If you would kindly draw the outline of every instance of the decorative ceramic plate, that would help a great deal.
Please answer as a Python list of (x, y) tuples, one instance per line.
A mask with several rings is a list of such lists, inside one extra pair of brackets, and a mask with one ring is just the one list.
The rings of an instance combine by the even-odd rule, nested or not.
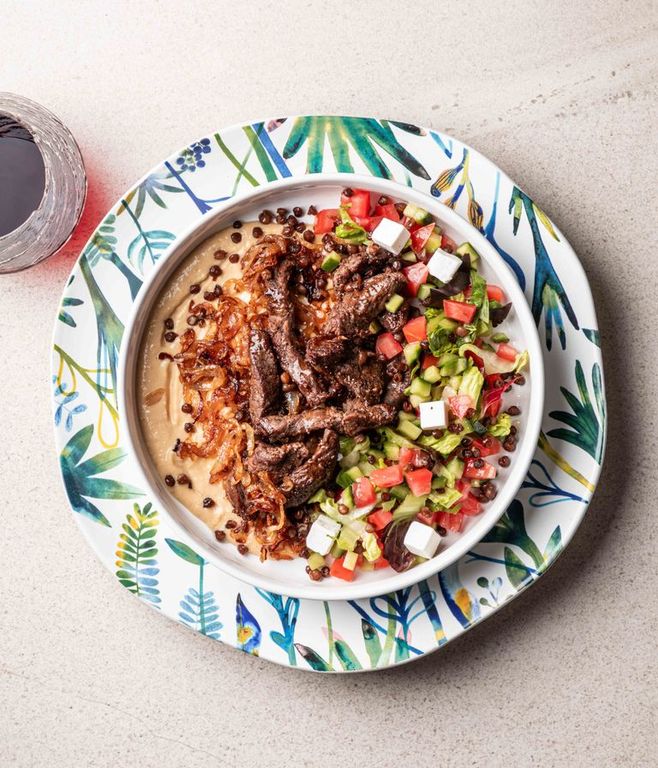
[[(100, 224), (83, 251), (67, 283), (54, 333), (52, 378), (56, 437), (63, 481), (75, 517), (92, 548), (125, 588), (159, 611), (205, 635), (276, 662), (319, 671), (347, 671), (383, 668), (411, 660), (437, 649), (488, 616), (542, 576), (574, 534), (586, 510), (599, 475), (605, 439), (605, 402), (596, 318), (587, 279), (571, 247), (541, 209), (491, 162), (465, 145), (441, 133), (398, 122), (367, 118), (310, 116), (271, 120), (231, 127), (198, 140), (161, 164), (124, 195)], [(545, 412), (538, 447), (522, 489), (495, 527), (457, 563), (428, 580), (390, 594), (359, 601), (335, 602), (289, 598), (248, 586), (210, 565), (160, 514), (127, 457), (117, 401), (117, 364), (125, 324), (144, 279), (163, 252), (207, 213), (239, 192), (284, 178), (339, 171), (388, 178), (432, 195), (467, 219), (483, 233), (514, 272), (529, 301), (542, 338), (546, 376)]]

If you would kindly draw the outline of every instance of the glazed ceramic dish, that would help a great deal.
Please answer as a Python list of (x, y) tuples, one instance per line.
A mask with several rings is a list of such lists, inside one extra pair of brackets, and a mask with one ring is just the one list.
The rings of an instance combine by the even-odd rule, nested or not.
[[(481, 155), (447, 136), (404, 124), (364, 118), (300, 117), (228, 128), (192, 144), (156, 168), (125, 194), (100, 225), (80, 257), (67, 286), (55, 331), (53, 373), (56, 430), (61, 469), (69, 501), (87, 539), (121, 584), (155, 608), (206, 635), (280, 663), (319, 670), (347, 670), (380, 668), (422, 656), (462, 633), (539, 578), (574, 534), (598, 479), (605, 435), (605, 406), (596, 320), (584, 273), (568, 243), (533, 201)], [(295, 195), (294, 183), (311, 184), (303, 199), (334, 193), (346, 183), (334, 173), (349, 173), (362, 186), (379, 189), (382, 177), (410, 187), (397, 197), (440, 203), (431, 210), (450, 232), (460, 233), (458, 217), (466, 220), (482, 234), (478, 246), (488, 265), (508, 285), (493, 250), (503, 259), (530, 300), (546, 368), (546, 395), (538, 444), (520, 489), (499, 520), (471, 539), (468, 551), (435, 575), (414, 569), (408, 582), (381, 586), (382, 595), (334, 602), (286, 597), (269, 581), (256, 588), (232, 573), (182, 510), (172, 509), (149, 474), (147, 458), (135, 461), (133, 451), (140, 451), (128, 396), (124, 411), (119, 408), (119, 351), (133, 316), (135, 299), (149, 296), (169, 267), (200, 238), (220, 227), (229, 198), (243, 210), (264, 205), (252, 193)], [(289, 178), (290, 190), (279, 185)], [(517, 296), (510, 291), (518, 314)]]
[[(496, 251), (474, 227), (430, 196), (420, 194), (389, 181), (323, 173), (322, 178), (310, 177), (273, 182), (264, 189), (236, 196), (196, 223), (164, 253), (141, 290), (126, 328), (119, 364), (119, 410), (125, 425), (125, 438), (131, 464), (141, 472), (140, 482), (180, 534), (193, 539), (195, 548), (209, 563), (237, 578), (266, 590), (309, 599), (339, 600), (364, 598), (404, 588), (449, 566), (479, 541), (501, 516), (521, 485), (537, 443), (543, 409), (543, 361), (537, 333), (530, 311), (512, 272)], [(421, 205), (437, 218), (442, 229), (456, 242), (471, 242), (483, 259), (479, 269), (487, 281), (501, 286), (514, 307), (505, 327), (520, 349), (527, 349), (530, 357), (529, 386), (515, 389), (514, 400), (520, 407), (520, 439), (510, 471), (498, 479), (499, 494), (478, 517), (467, 518), (465, 531), (448, 534), (435, 557), (402, 573), (389, 568), (360, 573), (352, 583), (330, 578), (315, 583), (305, 573), (305, 559), (260, 561), (256, 555), (242, 556), (231, 542), (218, 543), (212, 530), (169, 494), (161, 476), (157, 475), (145, 446), (139, 418), (141, 403), (136, 393), (139, 360), (144, 336), (154, 305), (190, 252), (211, 235), (238, 219), (245, 221), (255, 220), (263, 208), (328, 207), (339, 197), (341, 189), (348, 185), (367, 188), (374, 192)]]

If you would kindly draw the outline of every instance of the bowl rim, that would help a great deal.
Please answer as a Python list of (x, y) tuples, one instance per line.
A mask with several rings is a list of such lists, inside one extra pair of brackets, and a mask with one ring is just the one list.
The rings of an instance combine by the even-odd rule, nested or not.
[[(239, 581), (274, 593), (302, 599), (323, 600), (354, 600), (374, 597), (408, 587), (430, 577), (454, 564), (487, 534), (504, 513), (521, 486), (536, 449), (543, 415), (545, 388), (544, 364), (538, 331), (526, 299), (512, 271), (486, 237), (467, 220), (426, 192), (388, 179), (349, 173), (322, 173), (279, 179), (235, 195), (219, 204), (205, 216), (182, 230), (148, 275), (133, 302), (124, 330), (118, 364), (118, 402), (123, 443), (144, 487), (159, 504), (163, 516), (176, 532), (184, 538), (189, 537), (207, 562)], [(512, 471), (501, 487), (496, 498), (478, 518), (479, 522), (473, 525), (454, 542), (429, 560), (401, 573), (394, 572), (378, 580), (349, 582), (325, 586), (326, 582), (310, 582), (305, 586), (293, 585), (287, 590), (266, 575), (245, 569), (221, 555), (181, 522), (170, 510), (170, 503), (179, 503), (151, 482), (135, 447), (142, 438), (138, 419), (130, 403), (130, 393), (135, 390), (135, 372), (143, 337), (142, 319), (149, 314), (162, 289), (154, 290), (154, 285), (160, 283), (163, 271), (170, 277), (190, 252), (206, 238), (225, 227), (229, 220), (236, 217), (235, 211), (255, 203), (261, 198), (317, 186), (359, 187), (423, 205), (440, 221), (455, 229), (468, 231), (468, 240), (492, 269), (503, 278), (502, 285), (518, 317), (530, 358), (530, 401), (521, 441), (516, 452)], [(129, 343), (139, 329), (136, 345)], [(127, 374), (127, 364), (132, 356), (132, 363)], [(189, 509), (186, 513), (198, 520)]]

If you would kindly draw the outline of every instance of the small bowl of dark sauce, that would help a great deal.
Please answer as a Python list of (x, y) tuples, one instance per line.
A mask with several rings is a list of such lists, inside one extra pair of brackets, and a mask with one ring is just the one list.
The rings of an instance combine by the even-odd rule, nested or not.
[(70, 237), (81, 215), (86, 195), (87, 182), (81, 153), (70, 131), (49, 111), (28, 99), (12, 94), (0, 92), (0, 273), (14, 272), (41, 262), (58, 251)]

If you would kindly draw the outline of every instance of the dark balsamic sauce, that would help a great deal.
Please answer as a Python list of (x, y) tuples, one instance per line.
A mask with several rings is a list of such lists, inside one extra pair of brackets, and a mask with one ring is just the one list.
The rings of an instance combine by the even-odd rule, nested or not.
[(23, 224), (39, 206), (43, 197), (45, 188), (45, 168), (42, 155), (31, 133), (11, 117), (0, 114), (0, 237), (7, 235)]

